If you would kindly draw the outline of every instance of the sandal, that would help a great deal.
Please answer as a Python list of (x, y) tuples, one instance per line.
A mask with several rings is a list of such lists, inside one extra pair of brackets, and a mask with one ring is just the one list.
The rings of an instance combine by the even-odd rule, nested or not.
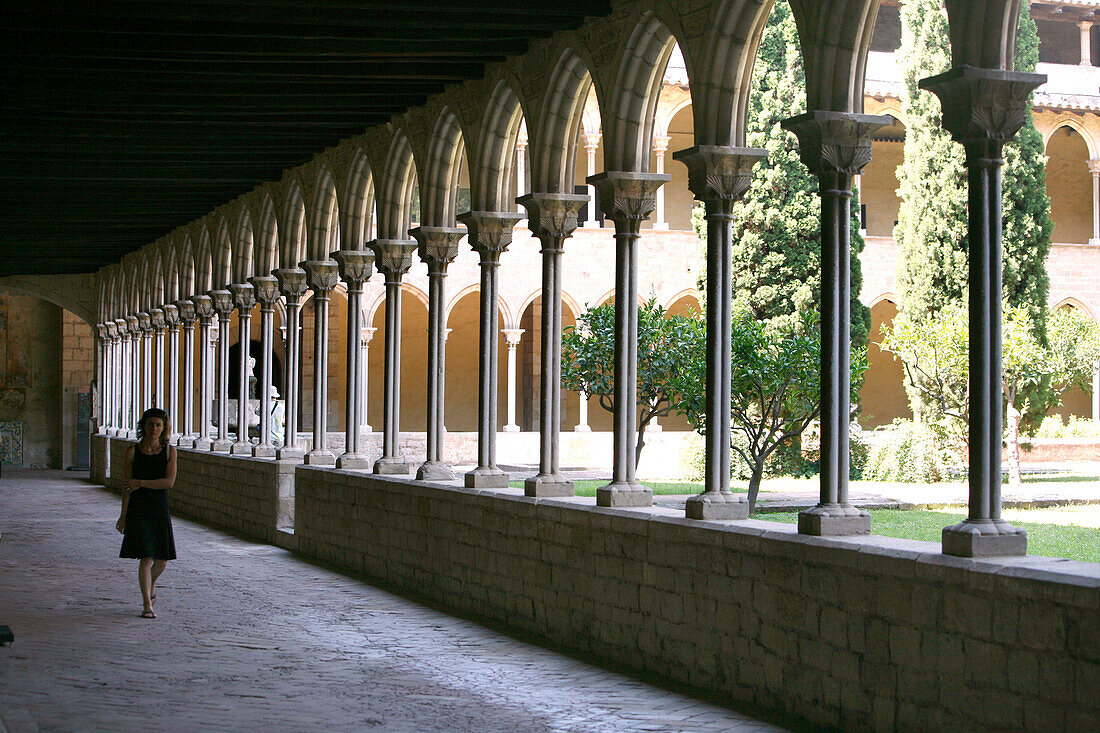
[(142, 612), (140, 616), (141, 618), (152, 619), (158, 618), (157, 617), (153, 610), (149, 609)]
[(151, 605), (155, 605), (156, 599), (157, 597), (155, 593), (151, 596)]

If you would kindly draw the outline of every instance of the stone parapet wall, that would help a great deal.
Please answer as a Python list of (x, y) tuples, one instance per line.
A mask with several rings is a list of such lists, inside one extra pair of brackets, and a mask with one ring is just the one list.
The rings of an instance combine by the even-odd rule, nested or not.
[(515, 490), (479, 491), (300, 466), (296, 471), (296, 536), (300, 552), (607, 660), (727, 698), (800, 716), (813, 724), (863, 730), (1100, 730), (1100, 564), (1034, 557), (979, 561), (943, 556), (937, 544), (875, 537), (824, 539), (797, 535), (793, 526), (766, 522), (695, 522), (666, 509), (618, 510), (595, 508), (591, 499), (528, 499)]
[(90, 440), (90, 480), (106, 486), (110, 472), (110, 463), (108, 459), (110, 452), (110, 439), (104, 435), (91, 435)]

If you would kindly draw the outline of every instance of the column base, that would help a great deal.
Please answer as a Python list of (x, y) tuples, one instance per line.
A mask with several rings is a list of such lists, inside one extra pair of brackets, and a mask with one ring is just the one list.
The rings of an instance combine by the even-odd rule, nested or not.
[(870, 534), (871, 520), (869, 513), (847, 504), (819, 504), (813, 508), (800, 512), (798, 518), (798, 533), (816, 536), (840, 536)]
[(967, 519), (960, 523), (944, 528), (942, 532), (942, 554), (964, 557), (1023, 556), (1027, 554), (1027, 538), (1025, 530), (1018, 528), (1004, 520), (976, 520)]
[(247, 455), (251, 456), (253, 447), (251, 443), (249, 442), (238, 441), (231, 446), (230, 453), (233, 455)]
[(1091, 238), (1088, 240), (1088, 244), (1094, 246), (1100, 246), (1100, 238)]
[(503, 432), (520, 432), (520, 426), (513, 424), (508, 424), (503, 427)]
[(598, 229), (602, 228), (601, 223), (597, 220), (591, 220), (583, 222), (582, 228), (589, 229)]
[(575, 496), (574, 482), (559, 474), (540, 474), (534, 477), (526, 479), (524, 483), (525, 495), (531, 497), (570, 497)]
[(464, 486), (468, 488), (507, 488), (509, 483), (509, 475), (494, 465), (486, 467), (480, 466), (464, 475)]
[(181, 436), (180, 434), (173, 434), (175, 433), (169, 435), (169, 445), (178, 446)]
[(196, 438), (192, 435), (181, 435), (178, 439), (177, 446), (184, 448), (192, 448), (195, 446), (195, 442)]
[(652, 225), (652, 229), (658, 231), (668, 231), (670, 228), (670, 224), (667, 222), (654, 222)]
[(686, 502), (685, 512), (686, 518), (700, 520), (739, 520), (749, 518), (749, 504), (746, 496), (726, 491), (706, 491), (700, 494), (689, 497)]
[(579, 432), (588, 433), (592, 432), (591, 427), (587, 424), (582, 424), (574, 427), (572, 432)]
[(232, 441), (226, 440), (214, 440), (211, 445), (210, 450), (214, 452), (223, 452), (228, 453), (231, 449), (232, 445)]
[(277, 450), (275, 455), (277, 460), (298, 463), (303, 461), (304, 456), (304, 452), (298, 448), (288, 447), (284, 447)]
[(406, 475), (410, 472), (411, 468), (409, 463), (399, 456), (394, 456), (388, 457), (384, 456), (375, 462), (373, 468), (373, 473), (380, 475)]
[(191, 446), (196, 450), (203, 451), (212, 451), (212, 441), (207, 438), (196, 438)]
[(624, 483), (612, 483), (597, 489), (596, 499), (597, 506), (608, 507), (648, 507), (653, 505), (653, 493), (651, 489), (640, 484), (622, 482)]
[(369, 461), (364, 455), (356, 453), (350, 453), (346, 452), (337, 458), (335, 462), (336, 467), (342, 469), (366, 469), (372, 467)]
[(251, 453), (253, 457), (262, 458), (273, 458), (277, 455), (276, 450), (272, 445), (266, 444), (257, 444), (252, 447), (252, 451)]
[(330, 451), (323, 450), (312, 450), (305, 454), (304, 461), (305, 465), (334, 467), (336, 464), (336, 458)]
[(449, 465), (441, 461), (427, 461), (418, 468), (416, 475), (417, 480), (428, 481), (452, 481), (456, 479), (455, 474)]

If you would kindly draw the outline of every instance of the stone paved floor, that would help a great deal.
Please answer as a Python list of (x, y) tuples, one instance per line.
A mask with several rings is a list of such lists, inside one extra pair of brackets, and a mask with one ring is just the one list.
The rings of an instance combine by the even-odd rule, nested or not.
[(141, 620), (134, 561), (118, 559), (117, 498), (69, 473), (5, 471), (0, 482), (0, 623), (12, 627), (16, 644), (0, 648), (0, 731), (244, 731), (249, 730), (510, 731), (777, 731), (782, 729), (719, 706), (667, 691), (445, 614), (304, 561), (277, 547), (247, 542), (177, 518), (174, 524), (180, 560), (170, 564), (158, 587), (158, 620)]

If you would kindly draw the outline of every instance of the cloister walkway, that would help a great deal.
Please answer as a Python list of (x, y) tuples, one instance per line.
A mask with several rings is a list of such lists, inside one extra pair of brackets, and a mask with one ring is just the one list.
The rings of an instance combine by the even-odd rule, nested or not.
[(277, 547), (247, 542), (176, 517), (174, 524), (180, 560), (171, 563), (158, 588), (158, 620), (141, 620), (134, 561), (118, 560), (117, 497), (73, 474), (59, 471), (6, 471), (0, 481), (0, 622), (14, 629), (16, 644), (0, 649), (0, 730), (248, 730), (523, 731), (777, 731), (782, 729), (725, 708), (655, 687), (454, 617), (303, 560)]

